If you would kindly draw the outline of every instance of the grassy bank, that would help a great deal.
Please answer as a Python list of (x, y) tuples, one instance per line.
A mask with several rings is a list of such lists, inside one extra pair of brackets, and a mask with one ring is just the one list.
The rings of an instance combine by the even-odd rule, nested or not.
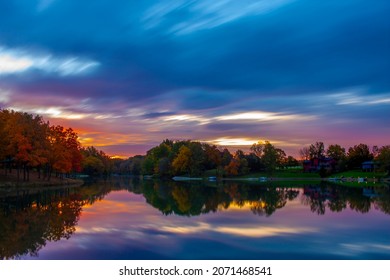
[(84, 181), (77, 179), (65, 178), (61, 178), (53, 176), (49, 182), (47, 179), (39, 178), (39, 174), (34, 171), (30, 171), (29, 177), (29, 181), (23, 181), (23, 176), (21, 173), (18, 179), (17, 173), (14, 169), (12, 173), (8, 173), (6, 176), (2, 171), (0, 174), (0, 188), (24, 188), (58, 186), (73, 185), (82, 184)]
[(277, 170), (271, 175), (264, 172), (249, 173), (249, 174), (243, 176), (239, 176), (236, 178), (255, 178), (262, 177), (275, 178), (279, 178), (283, 179), (285, 178), (298, 179), (302, 178), (303, 179), (321, 179), (318, 173), (306, 173), (301, 171), (303, 170)]
[(365, 172), (358, 170), (353, 170), (351, 171), (347, 171), (333, 174), (330, 176), (328, 177), (340, 177), (351, 178), (349, 177), (358, 178), (376, 178), (378, 179), (383, 178), (387, 176), (387, 173), (385, 172)]

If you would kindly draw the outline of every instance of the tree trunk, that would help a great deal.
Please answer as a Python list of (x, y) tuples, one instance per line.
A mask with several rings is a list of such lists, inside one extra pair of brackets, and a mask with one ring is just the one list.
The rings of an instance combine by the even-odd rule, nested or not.
[(23, 164), (23, 181), (26, 181), (26, 164)]
[(20, 179), (20, 166), (21, 165), (17, 164), (17, 181), (21, 180)]

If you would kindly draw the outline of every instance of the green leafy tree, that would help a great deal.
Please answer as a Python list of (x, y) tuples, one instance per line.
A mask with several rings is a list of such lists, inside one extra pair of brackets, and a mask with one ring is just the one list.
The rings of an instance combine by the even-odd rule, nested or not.
[(333, 145), (329, 145), (328, 150), (327, 148), (326, 154), (328, 157), (333, 159), (334, 161), (332, 168), (333, 170), (340, 171), (344, 170), (346, 167), (346, 157), (347, 159), (345, 148), (344, 148), (337, 144), (331, 144)]
[(373, 159), (373, 155), (370, 151), (369, 146), (365, 144), (360, 144), (349, 148), (347, 156), (348, 167), (351, 168), (361, 168), (361, 164), (365, 161), (368, 161)]
[(196, 176), (201, 175), (204, 170), (205, 170), (204, 163), (206, 156), (205, 158), (205, 153), (200, 142), (195, 141), (191, 141), (188, 146), (191, 151), (191, 160), (190, 173), (192, 176)]
[(378, 155), (375, 159), (379, 162), (381, 170), (384, 171), (388, 172), (389, 175), (390, 171), (390, 145), (386, 145), (388, 146), (384, 146), (379, 149)]
[(269, 142), (267, 140), (264, 144), (263, 153), (262, 158), (261, 158), (263, 163), (264, 163), (266, 171), (269, 175), (272, 175), (275, 171), (278, 164), (279, 158), (278, 152), (277, 149)]

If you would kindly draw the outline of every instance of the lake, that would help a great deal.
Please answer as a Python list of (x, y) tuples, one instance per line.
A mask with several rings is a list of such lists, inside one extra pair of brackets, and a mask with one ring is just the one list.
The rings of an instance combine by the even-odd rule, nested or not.
[(117, 259), (299, 259), (390, 259), (390, 191), (388, 186), (368, 185), (364, 183), (360, 188), (348, 187), (326, 183), (312, 183), (302, 184), (282, 182), (270, 183), (236, 181), (214, 182), (185, 182), (142, 180), (131, 178), (116, 178), (109, 181), (90, 182), (81, 187), (38, 190), (17, 194), (4, 192), (0, 193), (0, 259)]

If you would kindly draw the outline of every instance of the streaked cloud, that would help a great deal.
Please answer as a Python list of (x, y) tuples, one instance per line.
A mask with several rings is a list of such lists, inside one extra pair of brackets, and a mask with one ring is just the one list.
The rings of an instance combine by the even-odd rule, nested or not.
[(370, 6), (365, 0), (325, 1), (299, 0), (249, 0), (151, 1), (101, 0), (97, 6), (91, 1), (23, 0), (0, 2), (0, 108), (16, 108), (32, 113), (42, 114), (50, 123), (73, 127), (88, 146), (95, 144), (121, 155), (143, 153), (166, 138), (179, 139), (194, 139), (245, 150), (255, 141), (266, 139), (289, 154), (297, 155), (298, 148), (320, 140), (327, 144), (338, 143), (348, 148), (357, 141), (371, 145), (386, 145), (390, 135), (388, 116), (390, 100), (389, 66), (390, 24), (387, 19), (390, 12), (390, 1), (379, 0)]
[(342, 243), (338, 245), (341, 247), (337, 254), (350, 256), (354, 256), (358, 254), (363, 254), (366, 252), (371, 252), (373, 251), (386, 253), (390, 251), (390, 246), (387, 244), (375, 242), (370, 243), (364, 242), (360, 242), (356, 243)]
[(215, 139), (208, 141), (216, 145), (223, 146), (250, 146), (260, 140), (255, 138), (250, 139), (246, 138), (217, 138), (219, 139)]
[(334, 99), (335, 99), (337, 105), (353, 105), (357, 106), (378, 105), (383, 105), (390, 104), (390, 93), (384, 94), (367, 95), (356, 93), (350, 92), (352, 93), (345, 93), (335, 94), (330, 97)]
[(50, 54), (39, 53), (35, 53), (28, 50), (20, 49), (7, 49), (0, 46), (0, 76), (5, 75), (22, 73), (29, 70), (37, 70), (62, 76), (82, 75), (88, 73), (99, 66), (99, 62), (96, 61), (78, 57), (56, 57)]
[(295, 114), (288, 114), (268, 112), (255, 111), (253, 112), (245, 112), (234, 114), (219, 116), (215, 118), (216, 120), (225, 121), (229, 121), (233, 120), (238, 121), (244, 120), (265, 121), (276, 121), (299, 120), (313, 120), (317, 117), (313, 115), (312, 116)]
[(201, 116), (185, 114), (181, 114), (183, 115), (174, 115), (166, 117), (163, 118), (164, 121), (169, 122), (178, 122), (182, 121), (189, 122), (196, 122), (200, 124), (206, 124), (210, 122), (210, 119)]
[(143, 21), (146, 28), (156, 28), (168, 21), (172, 17), (177, 14), (184, 13), (190, 13), (193, 17), (185, 18), (178, 22), (177, 21), (170, 27), (169, 32), (179, 35), (184, 35), (203, 30), (211, 29), (248, 16), (256, 16), (270, 12), (287, 4), (293, 2), (293, 0), (251, 0), (239, 1), (229, 0), (217, 0), (212, 2), (205, 0), (200, 1), (184, 0), (179, 1), (161, 1), (146, 11), (143, 17)]
[(91, 115), (87, 114), (77, 113), (70, 111), (62, 109), (64, 108), (59, 107), (39, 108), (17, 107), (10, 107), (8, 108), (15, 111), (19, 111), (30, 112), (34, 114), (42, 115), (46, 116), (50, 118), (63, 119), (77, 120), (86, 118), (87, 117)]

